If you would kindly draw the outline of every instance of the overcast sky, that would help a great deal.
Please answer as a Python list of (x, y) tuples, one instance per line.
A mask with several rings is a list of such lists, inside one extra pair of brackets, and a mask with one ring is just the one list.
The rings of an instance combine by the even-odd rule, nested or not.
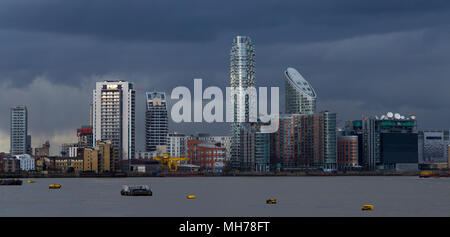
[[(384, 0), (371, 1), (351, 0), (310, 0), (278, 1), (256, 0), (199, 1), (77, 0), (1, 0), (0, 6), (0, 151), (9, 152), (9, 107), (22, 104), (29, 106), (29, 125), (33, 148), (47, 140), (51, 141), (53, 155), (59, 151), (61, 143), (76, 141), (75, 129), (89, 122), (89, 106), (96, 81), (116, 79), (129, 80), (142, 89), (137, 95), (137, 150), (143, 150), (144, 132), (145, 91), (152, 90), (164, 91), (169, 95), (175, 86), (193, 87), (193, 78), (203, 78), (204, 86), (218, 86), (223, 88), (229, 85), (229, 55), (233, 37), (237, 35), (249, 35), (256, 44), (256, 86), (280, 86), (282, 104), (284, 93), (283, 70), (289, 66), (296, 68), (310, 83), (318, 94), (318, 109), (337, 112), (339, 120), (359, 119), (363, 115), (380, 115), (390, 111), (405, 114), (416, 113), (420, 129), (449, 129), (450, 107), (450, 26), (450, 1)], [(187, 133), (204, 132), (225, 136), (229, 130), (226, 124), (171, 124), (169, 130)]]

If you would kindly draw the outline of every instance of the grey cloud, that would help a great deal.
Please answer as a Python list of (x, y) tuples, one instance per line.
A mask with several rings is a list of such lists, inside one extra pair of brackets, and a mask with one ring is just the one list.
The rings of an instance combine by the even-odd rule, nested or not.
[[(421, 128), (449, 128), (446, 118), (450, 117), (448, 89), (450, 85), (448, 81), (450, 57), (450, 33), (447, 25), (450, 20), (448, 1), (373, 1), (367, 2), (355, 0), (336, 1), (196, 1), (108, 1), (4, 0), (0, 2), (0, 83), (4, 92), (2, 96), (0, 123), (1, 134), (9, 134), (9, 106), (13, 104), (29, 104), (32, 120), (32, 134), (42, 138), (54, 137), (55, 142), (70, 138), (70, 131), (87, 122), (88, 108), (95, 81), (107, 78), (118, 78), (135, 82), (142, 91), (138, 93), (137, 103), (138, 143), (143, 141), (144, 99), (143, 93), (148, 90), (162, 90), (169, 94), (175, 86), (193, 87), (193, 78), (204, 78), (204, 86), (229, 86), (229, 53), (232, 39), (236, 34), (250, 35), (256, 44), (256, 74), (258, 86), (281, 86), (281, 104), (283, 100), (283, 71), (288, 65), (297, 68), (313, 86), (319, 95), (319, 108), (337, 112), (342, 120), (359, 118), (363, 114), (379, 114), (389, 111), (405, 113), (416, 112)], [(202, 131), (226, 134), (229, 130), (226, 124), (171, 124), (171, 129), (187, 133)]]

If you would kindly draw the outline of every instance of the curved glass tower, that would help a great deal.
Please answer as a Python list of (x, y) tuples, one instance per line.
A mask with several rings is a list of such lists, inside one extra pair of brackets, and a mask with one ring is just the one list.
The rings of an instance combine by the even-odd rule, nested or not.
[(314, 90), (310, 84), (306, 81), (296, 69), (292, 68), (287, 68), (285, 72), (285, 92), (286, 114), (314, 114), (316, 107), (316, 94)]
[(241, 153), (242, 152), (241, 141), (241, 128), (244, 123), (249, 123), (249, 110), (250, 112), (249, 94), (245, 94), (244, 92), (247, 88), (255, 86), (255, 53), (254, 44), (248, 36), (237, 36), (233, 39), (233, 43), (230, 54), (230, 69), (231, 87), (237, 91), (237, 93), (232, 95), (234, 98), (234, 121), (231, 126), (232, 128), (231, 155), (231, 164), (233, 169), (240, 169), (243, 167), (247, 167), (247, 161), (243, 161)]

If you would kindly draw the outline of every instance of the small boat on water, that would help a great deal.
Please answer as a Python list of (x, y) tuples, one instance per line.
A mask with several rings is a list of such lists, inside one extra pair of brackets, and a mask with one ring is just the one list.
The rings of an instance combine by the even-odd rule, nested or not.
[(152, 192), (148, 185), (124, 185), (122, 186), (121, 195), (126, 196), (152, 196)]
[(277, 200), (273, 198), (269, 199), (265, 202), (268, 204), (277, 204)]
[(60, 184), (50, 184), (49, 187), (49, 189), (59, 189), (63, 186)]
[(373, 211), (374, 210), (374, 206), (372, 205), (363, 205), (361, 209), (363, 211)]
[(0, 185), (22, 185), (23, 181), (18, 179), (4, 179), (0, 180)]

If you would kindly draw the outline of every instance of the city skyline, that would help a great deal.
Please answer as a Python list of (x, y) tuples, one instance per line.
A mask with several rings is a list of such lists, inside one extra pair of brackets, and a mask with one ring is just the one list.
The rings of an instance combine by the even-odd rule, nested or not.
[[(59, 150), (59, 144), (76, 141), (75, 130), (82, 124), (88, 124), (90, 94), (96, 82), (115, 79), (134, 82), (144, 92), (153, 90), (170, 92), (172, 88), (181, 85), (190, 87), (193, 78), (203, 78), (208, 85), (228, 86), (229, 80), (229, 52), (230, 42), (235, 35), (248, 35), (255, 41), (257, 53), (256, 80), (259, 86), (280, 86), (283, 93), (283, 70), (288, 67), (296, 68), (319, 94), (317, 111), (327, 109), (338, 114), (339, 120), (343, 121), (392, 111), (404, 114), (417, 113), (419, 129), (448, 129), (449, 125), (444, 119), (450, 115), (446, 94), (449, 56), (447, 42), (450, 36), (443, 28), (449, 6), (445, 3), (423, 6), (395, 6), (388, 9), (382, 6), (387, 3), (374, 3), (366, 8), (360, 3), (347, 1), (348, 11), (344, 14), (331, 2), (325, 2), (317, 9), (315, 3), (308, 5), (289, 2), (282, 10), (272, 9), (270, 3), (260, 2), (260, 8), (241, 14), (250, 14), (246, 23), (227, 21), (224, 27), (217, 24), (204, 26), (206, 34), (195, 24), (204, 19), (206, 10), (199, 5), (185, 7), (198, 10), (196, 14), (189, 16), (181, 14), (175, 21), (163, 16), (160, 20), (168, 25), (180, 24), (186, 19), (190, 19), (195, 23), (186, 23), (191, 32), (174, 33), (157, 27), (144, 27), (143, 23), (120, 18), (120, 9), (119, 4), (114, 4), (105, 10), (104, 17), (118, 16), (125, 24), (115, 31), (109, 31), (110, 23), (95, 23), (90, 27), (72, 22), (75, 16), (89, 16), (88, 13), (65, 14), (67, 26), (63, 29), (44, 20), (51, 19), (58, 23), (58, 16), (47, 11), (53, 3), (48, 3), (49, 8), (36, 8), (20, 21), (16, 17), (21, 6), (12, 2), (1, 2), (0, 29), (5, 41), (1, 46), (0, 80), (4, 92), (0, 108), (4, 112), (0, 119), (0, 150), (7, 152), (9, 148), (9, 121), (8, 110), (15, 105), (26, 105), (29, 111), (29, 131), (34, 148), (50, 139), (52, 149)], [(137, 140), (141, 140), (137, 150), (143, 150), (144, 106), (144, 94), (138, 91), (136, 108)], [(169, 130), (188, 134), (200, 129), (201, 125), (193, 124), (189, 130), (170, 122)], [(215, 24), (231, 16), (230, 8), (223, 6), (225, 14), (207, 15)], [(229, 125), (212, 124), (201, 130), (207, 131), (216, 126), (219, 135), (227, 134)], [(359, 19), (366, 24), (357, 23), (357, 12), (363, 9), (367, 9), (367, 15)], [(130, 24), (137, 24), (138, 31), (124, 31)], [(318, 31), (313, 29), (324, 27), (323, 22), (329, 22), (328, 30)], [(100, 13), (98, 6), (91, 5), (92, 12)], [(63, 12), (71, 6), (59, 3)], [(284, 112), (284, 93), (279, 104)], [(318, 13), (324, 14), (315, 21), (311, 19)], [(96, 34), (95, 27), (106, 29)], [(382, 25), (378, 21), (380, 13), (384, 20)], [(418, 96), (419, 91), (425, 92), (426, 97)], [(35, 17), (39, 13), (49, 18)], [(152, 38), (155, 33), (160, 33), (157, 39)], [(145, 23), (152, 18), (143, 18)], [(142, 9), (150, 9), (143, 4)], [(213, 8), (214, 12), (218, 13), (219, 9)]]

